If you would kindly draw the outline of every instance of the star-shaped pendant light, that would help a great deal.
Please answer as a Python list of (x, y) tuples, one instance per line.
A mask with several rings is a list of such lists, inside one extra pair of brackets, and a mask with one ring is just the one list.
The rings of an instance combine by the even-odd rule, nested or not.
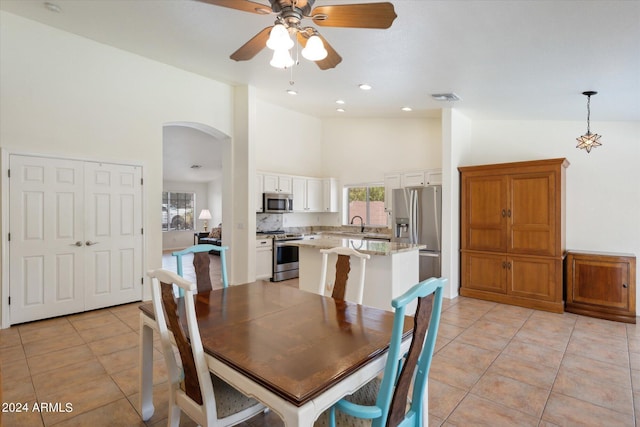
[(587, 132), (583, 135), (577, 138), (578, 143), (576, 148), (583, 149), (590, 153), (591, 149), (598, 146), (602, 145), (599, 141), (602, 135), (594, 134), (590, 133), (590, 97), (598, 93), (595, 91), (586, 91), (582, 94), (588, 97), (587, 106)]

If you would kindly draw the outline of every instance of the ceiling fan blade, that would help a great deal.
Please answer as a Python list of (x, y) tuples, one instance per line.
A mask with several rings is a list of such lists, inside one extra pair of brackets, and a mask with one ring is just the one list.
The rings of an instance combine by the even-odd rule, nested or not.
[(315, 8), (312, 13), (312, 17), (316, 25), (320, 26), (337, 27), (386, 29), (390, 27), (397, 16), (392, 3), (385, 2), (383, 3), (370, 3), (343, 5), (321, 6)]
[(252, 13), (261, 14), (263, 15), (272, 13), (271, 7), (255, 2), (248, 0), (196, 0), (201, 2), (210, 4), (234, 9)]
[[(321, 39), (328, 54), (326, 58), (322, 60), (315, 61), (318, 66), (321, 70), (327, 70), (336, 67), (342, 60), (342, 58), (333, 48), (321, 34), (315, 33)], [(303, 32), (298, 32), (297, 35), (298, 40), (303, 47), (307, 47), (306, 46), (308, 39)]]
[(231, 55), (230, 58), (236, 61), (243, 61), (251, 59), (264, 48), (266, 47), (266, 43), (272, 28), (272, 26), (268, 26), (262, 30)]

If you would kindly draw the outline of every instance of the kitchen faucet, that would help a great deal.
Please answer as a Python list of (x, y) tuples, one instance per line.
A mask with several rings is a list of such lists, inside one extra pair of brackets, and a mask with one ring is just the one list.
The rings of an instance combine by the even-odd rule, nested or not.
[(365, 232), (364, 231), (364, 222), (362, 217), (358, 215), (351, 217), (350, 225), (354, 223), (354, 219), (359, 218), (361, 223), (361, 233)]

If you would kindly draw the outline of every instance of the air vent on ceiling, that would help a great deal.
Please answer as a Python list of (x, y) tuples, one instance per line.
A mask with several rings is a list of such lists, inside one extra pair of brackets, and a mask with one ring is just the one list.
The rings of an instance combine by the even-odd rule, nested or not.
[(462, 99), (456, 94), (454, 93), (441, 93), (439, 94), (431, 94), (432, 98), (438, 101), (458, 101)]

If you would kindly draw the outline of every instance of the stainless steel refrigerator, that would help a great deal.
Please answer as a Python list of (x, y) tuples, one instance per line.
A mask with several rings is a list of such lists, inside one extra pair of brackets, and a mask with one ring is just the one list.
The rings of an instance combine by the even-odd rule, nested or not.
[(441, 277), (442, 214), (442, 189), (439, 184), (425, 187), (415, 187), (399, 189), (394, 189), (392, 197), (393, 206), (392, 215), (393, 241), (426, 245), (426, 249), (419, 251), (420, 266), (419, 279), (421, 281), (431, 277)]

